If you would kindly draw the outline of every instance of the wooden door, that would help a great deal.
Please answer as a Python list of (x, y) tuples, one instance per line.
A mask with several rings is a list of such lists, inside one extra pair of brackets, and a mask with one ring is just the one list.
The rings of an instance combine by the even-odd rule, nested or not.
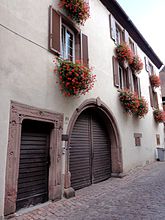
[(48, 200), (48, 181), (49, 159), (49, 136), (50, 130), (49, 126), (45, 123), (27, 120), (27, 121), (23, 122), (21, 139), (20, 156), (19, 171), (18, 184), (17, 195), (16, 206), (17, 210), (23, 208), (40, 203), (42, 203)]
[(90, 185), (90, 184), (99, 182), (109, 178), (111, 174), (111, 169), (110, 146), (110, 142), (106, 127), (105, 122), (101, 116), (101, 114), (97, 110), (90, 108), (92, 109), (85, 110), (78, 118), (75, 124), (71, 135), (70, 148), (70, 162), (71, 182), (71, 186), (75, 189), (79, 189)]

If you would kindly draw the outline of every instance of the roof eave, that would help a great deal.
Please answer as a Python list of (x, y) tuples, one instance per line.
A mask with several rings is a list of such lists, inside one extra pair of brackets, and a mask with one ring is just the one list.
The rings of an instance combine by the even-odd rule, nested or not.
[(159, 58), (151, 47), (139, 31), (133, 23), (125, 12), (117, 2), (116, 0), (100, 0), (109, 11), (115, 18), (128, 32), (132, 38), (138, 45), (141, 49), (148, 57), (154, 64), (159, 70), (163, 64), (163, 63)]

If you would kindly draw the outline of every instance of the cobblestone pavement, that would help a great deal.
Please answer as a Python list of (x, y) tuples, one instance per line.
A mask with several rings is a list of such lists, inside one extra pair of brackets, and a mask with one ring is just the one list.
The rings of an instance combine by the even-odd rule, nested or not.
[(128, 175), (121, 179), (111, 178), (108, 180), (77, 191), (76, 192), (76, 197), (69, 199), (63, 199), (57, 202), (47, 204), (39, 208), (33, 210), (29, 212), (16, 217), (11, 218), (10, 220), (165, 220), (165, 162), (156, 162), (141, 168), (137, 168), (131, 171)]

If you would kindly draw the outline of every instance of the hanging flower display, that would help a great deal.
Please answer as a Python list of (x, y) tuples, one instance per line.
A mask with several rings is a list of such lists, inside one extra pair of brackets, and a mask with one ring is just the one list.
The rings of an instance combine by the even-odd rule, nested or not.
[(140, 97), (138, 98), (139, 104), (139, 106), (136, 113), (134, 114), (140, 118), (144, 117), (148, 112), (148, 104), (146, 100), (145, 101), (144, 97)]
[(157, 109), (153, 111), (154, 118), (157, 123), (161, 123), (165, 122), (165, 112), (161, 110)]
[(133, 53), (132, 51), (126, 43), (125, 43), (118, 45), (116, 48), (116, 54), (118, 59), (121, 64), (125, 64), (123, 63), (126, 62), (129, 64), (132, 64), (133, 60)]
[(160, 85), (160, 80), (159, 76), (158, 76), (154, 74), (150, 76), (150, 81), (152, 86), (155, 87), (159, 87)]
[(83, 25), (87, 19), (88, 19), (90, 15), (89, 10), (89, 4), (83, 0), (60, 0), (59, 6), (62, 8), (64, 8), (67, 13), (68, 16), (79, 24)]
[(140, 72), (143, 68), (143, 63), (140, 57), (136, 55), (133, 57), (133, 62), (130, 64), (132, 65), (130, 65), (132, 70), (137, 73), (138, 72)]
[(134, 92), (132, 92), (126, 89), (127, 90), (121, 90), (119, 95), (119, 99), (126, 111), (127, 112), (136, 116), (140, 118), (144, 117), (148, 112), (148, 104), (144, 98), (142, 97), (138, 97), (138, 95)]
[(57, 68), (57, 73), (59, 78), (58, 82), (61, 90), (62, 92), (65, 96), (77, 96), (82, 94), (86, 94), (87, 92), (93, 88), (95, 80), (96, 80), (96, 75), (94, 75), (91, 73), (91, 69), (88, 68), (84, 66), (79, 62), (78, 61), (74, 63), (72, 62), (71, 61), (58, 59)]
[(139, 106), (138, 96), (134, 93), (128, 90), (121, 90), (119, 94), (119, 99), (126, 111), (127, 112), (131, 114), (131, 113), (135, 114), (138, 110)]

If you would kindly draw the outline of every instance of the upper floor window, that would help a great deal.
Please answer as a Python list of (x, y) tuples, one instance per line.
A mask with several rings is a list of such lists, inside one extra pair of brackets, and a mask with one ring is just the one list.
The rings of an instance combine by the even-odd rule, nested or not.
[(147, 57), (144, 57), (145, 63), (145, 67), (146, 71), (150, 74), (148, 75), (152, 75), (154, 72), (154, 67)]
[(149, 67), (149, 73), (150, 75), (154, 73), (154, 67), (153, 66), (150, 62), (148, 63)]
[(132, 51), (135, 53), (135, 45), (133, 41), (129, 38), (129, 45)]
[(49, 50), (54, 54), (63, 58), (74, 62), (76, 60), (81, 60), (84, 66), (88, 66), (89, 59), (88, 58), (88, 37), (80, 32), (80, 29), (76, 26), (69, 20), (63, 15), (59, 12), (58, 12), (51, 6), (50, 5), (49, 12), (50, 18), (49, 25), (50, 23), (49, 30)]
[(68, 27), (63, 24), (62, 27), (62, 38), (61, 45), (62, 43), (61, 48), (61, 54), (62, 58), (72, 61), (74, 61), (75, 53), (75, 39), (74, 34)]
[(124, 42), (125, 37), (124, 34), (124, 30), (122, 28), (116, 21), (112, 15), (109, 16), (110, 22), (110, 31), (111, 37), (114, 41), (115, 43), (119, 45), (120, 44), (123, 42)]
[(124, 43), (124, 33), (117, 23), (115, 23), (116, 25), (116, 42), (118, 45), (122, 43), (123, 41)]
[(129, 90), (137, 93), (139, 97), (140, 96), (141, 96), (140, 79), (132, 72), (131, 68), (123, 68), (119, 63), (116, 57), (113, 57), (113, 65), (114, 81), (114, 85), (120, 89), (129, 89)]

